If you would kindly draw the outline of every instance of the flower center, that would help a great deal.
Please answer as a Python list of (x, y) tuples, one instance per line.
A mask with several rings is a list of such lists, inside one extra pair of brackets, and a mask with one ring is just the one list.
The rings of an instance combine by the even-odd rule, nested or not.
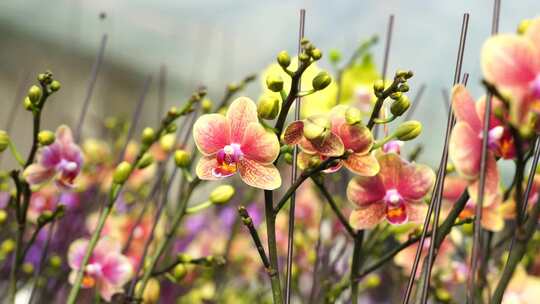
[(99, 264), (97, 263), (87, 264), (85, 271), (90, 277), (99, 277), (103, 275), (102, 268), (103, 267)]
[(402, 197), (396, 189), (391, 189), (387, 191), (385, 196), (384, 199), (387, 203), (394, 205), (396, 205), (403, 201)]
[[(488, 148), (492, 150), (500, 148), (499, 147), (501, 139), (503, 136), (504, 130), (503, 126), (498, 126), (491, 128), (488, 132)], [(479, 135), (480, 138), (482, 138), (482, 131)]]
[(243, 154), (240, 148), (240, 144), (234, 144), (234, 143), (224, 147), (224, 148), (217, 152), (216, 157), (217, 163), (217, 167), (212, 170), (213, 176), (220, 177), (224, 177), (232, 175), (236, 173), (237, 167), (238, 162), (243, 158)]
[(63, 159), (57, 164), (57, 170), (59, 171), (63, 171), (72, 172), (76, 171), (78, 167), (77, 163)]

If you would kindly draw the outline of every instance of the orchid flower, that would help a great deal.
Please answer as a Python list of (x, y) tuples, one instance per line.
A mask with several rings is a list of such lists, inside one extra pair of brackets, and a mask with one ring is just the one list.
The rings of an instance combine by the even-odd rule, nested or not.
[[(109, 238), (101, 238), (98, 242), (96, 247), (91, 256), (89, 261), (84, 270), (84, 276), (82, 286), (84, 288), (98, 288), (100, 294), (106, 301), (110, 301), (113, 295), (123, 291), (123, 285), (129, 281), (133, 275), (133, 269), (132, 265), (127, 257), (121, 254), (121, 244)], [(88, 240), (84, 239), (78, 239), (71, 244), (68, 251), (68, 261), (69, 265), (72, 270), (69, 277), (69, 281), (73, 284), (75, 277), (81, 266), (88, 244)]]
[[(339, 105), (330, 110), (329, 117), (330, 126), (324, 139), (310, 140), (303, 135), (305, 121), (296, 121), (290, 124), (286, 129), (284, 135), (284, 139), (287, 144), (298, 144), (302, 150), (298, 157), (298, 164), (301, 169), (307, 168), (312, 158), (324, 159), (333, 156), (340, 156), (346, 151), (351, 153), (336, 165), (324, 171), (326, 173), (331, 173), (340, 169), (342, 165), (354, 173), (364, 176), (371, 176), (376, 175), (380, 168), (376, 158), (371, 151), (374, 141), (371, 131), (366, 127), (359, 124), (351, 125), (346, 122), (345, 116), (348, 106)], [(308, 120), (315, 121), (321, 118), (319, 116), (308, 118)]]
[(74, 143), (71, 131), (69, 127), (63, 125), (57, 128), (55, 142), (48, 146), (42, 148), (38, 157), (37, 163), (31, 165), (26, 168), (23, 174), (27, 182), (31, 185), (40, 185), (54, 178), (58, 186), (65, 188), (71, 188), (82, 167), (83, 159), (80, 148)]
[(193, 134), (196, 145), (203, 156), (197, 164), (196, 173), (199, 178), (205, 180), (216, 180), (233, 175), (238, 171), (243, 181), (250, 186), (268, 190), (279, 188), (281, 184), (281, 178), (278, 170), (273, 164), (279, 154), (280, 146), (276, 135), (264, 128), (259, 122), (255, 103), (247, 97), (241, 97), (232, 102), (225, 116), (218, 114), (207, 114), (200, 117), (194, 124)]
[(418, 222), (424, 219), (427, 207), (422, 201), (433, 185), (435, 178), (433, 170), (426, 166), (408, 162), (402, 159), (398, 155), (392, 153), (379, 156), (380, 171), (377, 175), (370, 177), (358, 176), (349, 182), (347, 189), (347, 197), (358, 208), (351, 213), (349, 221), (353, 228), (358, 229), (372, 228), (385, 219), (391, 224), (403, 224), (409, 222)]
[(481, 54), (481, 63), (484, 76), (488, 82), (492, 83), (504, 91), (509, 91), (511, 98), (510, 108), (511, 122), (517, 127), (521, 127), (530, 121), (532, 111), (538, 112), (540, 109), (540, 17), (532, 21), (523, 35), (507, 34), (500, 34), (492, 37), (485, 42)]
[[(483, 131), (485, 102), (483, 98), (475, 104), (471, 96), (463, 85), (458, 85), (453, 89), (452, 96), (452, 107), (456, 117), (457, 122), (452, 131), (450, 139), (449, 156), (455, 166), (456, 170), (461, 177), (469, 180), (468, 190), (472, 200), (476, 202), (478, 193), (479, 184), (480, 166), (482, 150), (482, 137)], [(513, 150), (510, 137), (505, 136), (505, 128), (495, 117), (491, 117), (489, 124), (487, 165), (486, 169), (485, 196), (484, 205), (488, 206), (500, 200), (501, 196), (499, 186), (499, 173), (496, 162), (496, 157), (499, 156), (509, 158), (513, 157)]]

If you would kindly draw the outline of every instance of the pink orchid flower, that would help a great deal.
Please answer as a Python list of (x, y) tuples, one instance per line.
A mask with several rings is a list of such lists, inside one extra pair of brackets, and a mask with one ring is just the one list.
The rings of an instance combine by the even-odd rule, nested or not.
[(349, 182), (347, 189), (347, 197), (358, 208), (351, 213), (349, 223), (356, 229), (365, 229), (372, 228), (385, 219), (391, 224), (402, 224), (408, 222), (418, 222), (424, 219), (427, 206), (421, 201), (428, 193), (434, 183), (435, 175), (430, 167), (407, 162), (394, 153), (379, 155), (378, 160), (381, 169), (378, 174), (372, 177), (358, 176)]
[(194, 124), (193, 134), (196, 145), (203, 156), (197, 164), (196, 173), (199, 178), (205, 180), (216, 180), (233, 175), (238, 171), (243, 181), (250, 186), (268, 190), (279, 188), (281, 184), (281, 178), (279, 172), (273, 163), (279, 155), (280, 145), (276, 135), (264, 128), (259, 122), (255, 103), (247, 97), (241, 97), (232, 102), (225, 116), (218, 114), (207, 114), (200, 117)]
[(523, 35), (507, 34), (499, 34), (488, 39), (483, 46), (481, 56), (481, 63), (484, 76), (488, 82), (492, 83), (502, 90), (508, 91), (513, 98), (510, 107), (511, 121), (517, 127), (521, 127), (524, 123), (528, 123), (531, 116), (531, 110), (539, 113), (540, 107), (540, 17), (531, 22), (526, 31)]
[[(468, 189), (472, 200), (476, 202), (478, 193), (482, 143), (482, 134), (485, 103), (485, 99), (481, 99), (479, 102), (475, 103), (471, 96), (464, 86), (460, 85), (453, 88), (452, 97), (452, 106), (457, 122), (452, 131), (450, 140), (449, 155), (459, 175), (469, 181)], [(496, 162), (496, 156), (511, 158), (512, 154), (511, 143), (508, 143), (508, 137), (505, 137), (505, 129), (501, 123), (493, 116), (489, 122), (487, 170), (486, 176), (484, 205), (488, 206), (501, 199), (499, 184), (499, 173)], [(494, 105), (497, 99), (494, 99)]]
[(77, 144), (74, 143), (71, 131), (69, 127), (63, 125), (57, 128), (55, 142), (48, 146), (42, 148), (38, 156), (37, 163), (31, 165), (26, 168), (23, 174), (25, 178), (30, 185), (40, 185), (54, 178), (58, 186), (64, 188), (69, 188), (73, 187), (74, 180), (77, 177), (81, 170), (83, 159), (81, 151)]
[(287, 144), (298, 144), (302, 150), (298, 157), (298, 164), (301, 169), (308, 168), (312, 158), (323, 160), (332, 156), (340, 156), (347, 150), (350, 154), (347, 158), (341, 161), (335, 166), (324, 171), (326, 173), (333, 173), (340, 169), (342, 165), (354, 173), (364, 176), (372, 176), (376, 175), (380, 168), (376, 158), (371, 151), (374, 143), (373, 135), (369, 129), (362, 125), (350, 125), (346, 122), (345, 113), (349, 107), (344, 105), (338, 105), (331, 110), (329, 114), (330, 126), (330, 132), (323, 142), (316, 142), (308, 140), (303, 134), (304, 121), (297, 121), (290, 124), (286, 129), (284, 135), (284, 139)]
[[(106, 301), (110, 301), (113, 295), (123, 291), (123, 285), (129, 281), (133, 275), (133, 269), (132, 265), (127, 257), (121, 254), (121, 243), (109, 238), (101, 238), (98, 242), (96, 247), (84, 271), (84, 277), (82, 283), (82, 288), (98, 288), (100, 294)], [(72, 285), (75, 280), (76, 274), (80, 269), (88, 244), (88, 240), (84, 239), (78, 239), (71, 244), (68, 251), (68, 261), (69, 265), (72, 270), (68, 279)]]

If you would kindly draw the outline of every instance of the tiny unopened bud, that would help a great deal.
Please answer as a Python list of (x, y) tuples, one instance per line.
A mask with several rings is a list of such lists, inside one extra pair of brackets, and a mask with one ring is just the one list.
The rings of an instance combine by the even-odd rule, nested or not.
[(269, 89), (274, 92), (280, 92), (283, 88), (284, 83), (282, 77), (279, 75), (275, 74), (271, 74), (267, 76), (266, 80), (266, 84)]
[(159, 141), (161, 148), (166, 152), (171, 152), (174, 147), (176, 139), (174, 134), (167, 134), (163, 136), (162, 136)]
[(300, 54), (298, 57), (299, 61), (304, 62), (310, 61), (308, 60), (310, 59), (309, 55), (308, 55), (304, 53)]
[(331, 63), (336, 64), (341, 60), (342, 56), (341, 52), (340, 51), (336, 49), (332, 49), (331, 51), (330, 49), (328, 56)]
[(405, 95), (402, 95), (402, 96), (393, 102), (390, 109), (393, 116), (400, 116), (404, 114), (409, 108), (410, 106), (410, 102), (409, 98)]
[[(142, 303), (147, 304), (154, 304), (158, 303), (160, 295), (160, 284), (158, 280), (154, 278), (150, 278), (147, 283), (142, 294)], [(137, 294), (140, 294), (140, 290), (142, 287), (141, 282), (138, 282), (135, 289)]]
[(323, 116), (314, 116), (309, 118), (305, 120), (304, 125), (303, 135), (309, 140), (324, 140), (329, 133), (331, 125), (329, 119)]
[(257, 112), (259, 117), (263, 119), (270, 120), (275, 119), (279, 113), (280, 109), (280, 100), (277, 96), (271, 95), (263, 95), (259, 101), (257, 107)]
[(49, 210), (44, 210), (41, 215), (38, 217), (37, 221), (39, 225), (43, 225), (46, 223), (47, 223), (53, 219), (53, 212)]
[(9, 145), (10, 140), (9, 136), (6, 131), (0, 130), (0, 153), (6, 150)]
[(399, 92), (395, 92), (391, 94), (390, 93), (390, 98), (396, 100), (400, 98), (401, 98), (402, 94), (402, 92), (398, 91)]
[(151, 165), (154, 161), (154, 157), (149, 153), (145, 153), (139, 162), (137, 167), (140, 169), (144, 169)]
[(287, 51), (282, 51), (278, 54), (277, 59), (277, 60), (279, 64), (282, 68), (286, 68), (290, 65), (291, 61), (291, 60), (290, 56)]
[(528, 19), (525, 19), (520, 22), (517, 29), (517, 33), (521, 35), (525, 33), (528, 29), (532, 23), (532, 20)]
[(285, 162), (288, 164), (292, 164), (292, 154), (290, 153), (285, 153), (283, 157), (284, 157)]
[(411, 120), (412, 121), (407, 121), (403, 123), (399, 126), (398, 127), (394, 133), (395, 138), (402, 141), (408, 141), (413, 139), (417, 137), (421, 133), (422, 129), (422, 125), (419, 121)]
[(209, 200), (214, 204), (224, 204), (230, 201), (234, 195), (235, 194), (235, 190), (233, 186), (229, 185), (220, 185), (211, 192), (209, 196)]
[(26, 262), (22, 264), (22, 270), (25, 274), (29, 274), (33, 273), (34, 269), (34, 268), (33, 264), (29, 262)]
[(179, 253), (177, 256), (178, 261), (181, 263), (190, 263), (193, 259), (193, 257), (189, 254), (183, 253)]
[(59, 268), (62, 264), (62, 258), (58, 255), (54, 254), (56, 255), (52, 255), (49, 259), (49, 265), (54, 268)]
[(147, 128), (144, 128), (141, 134), (141, 140), (144, 145), (150, 145), (155, 139), (156, 134), (155, 133), (154, 129), (149, 127), (145, 127)]
[(213, 102), (208, 98), (206, 98), (202, 100), (201, 104), (201, 108), (204, 114), (205, 113), (210, 113), (212, 111), (213, 107)]
[(47, 130), (43, 130), (38, 133), (38, 141), (41, 145), (46, 146), (52, 144), (55, 140), (55, 134), (51, 131)]
[(234, 83), (231, 83), (227, 85), (227, 90), (233, 92), (238, 90), (239, 88), (239, 86), (238, 85)]
[(381, 282), (381, 279), (379, 275), (375, 274), (372, 274), (367, 277), (366, 278), (366, 286), (369, 288), (374, 288), (379, 286)]
[(6, 211), (2, 209), (0, 209), (0, 225), (5, 223), (6, 220), (8, 215)]
[(50, 88), (52, 92), (56, 92), (56, 91), (60, 90), (61, 86), (60, 82), (56, 80), (53, 80), (50, 85)]
[(451, 300), (452, 298), (452, 294), (447, 290), (443, 288), (437, 288), (435, 291), (436, 298), (441, 301), (445, 302)]
[(180, 282), (186, 275), (187, 273), (187, 269), (185, 265), (181, 264), (177, 264), (171, 272), (171, 274), (176, 281), (176, 282)]
[(351, 125), (355, 125), (362, 122), (362, 114), (360, 110), (354, 107), (350, 107), (346, 110), (345, 115), (345, 119), (347, 124)]
[(178, 167), (183, 168), (185, 168), (189, 166), (191, 162), (191, 158), (190, 153), (182, 149), (180, 150), (175, 151), (174, 157), (175, 163)]
[(375, 93), (379, 93), (384, 91), (384, 81), (380, 79), (379, 79), (375, 81), (373, 86)]
[(332, 79), (330, 75), (325, 71), (321, 71), (314, 79), (313, 78), (312, 85), (315, 90), (322, 90), (326, 88), (332, 81)]
[(168, 110), (167, 114), (169, 117), (170, 118), (176, 118), (180, 115), (180, 111), (174, 106), (173, 106)]
[(0, 245), (0, 251), (5, 254), (11, 253), (15, 248), (15, 241), (12, 239), (5, 239)]
[(166, 127), (165, 132), (169, 134), (175, 133), (177, 129), (177, 125), (173, 123), (170, 124)]
[(113, 174), (113, 182), (116, 184), (122, 184), (128, 179), (130, 175), (132, 170), (132, 165), (128, 162), (124, 161), (117, 165), (117, 166)]
[(29, 98), (31, 102), (35, 103), (39, 101), (42, 95), (42, 91), (40, 87), (35, 85), (31, 86), (28, 92), (28, 98)]
[(23, 105), (25, 109), (29, 111), (33, 109), (34, 106), (29, 97), (25, 97), (24, 102), (23, 100)]
[(398, 90), (401, 92), (408, 92), (410, 89), (409, 85), (406, 83), (404, 83), (402, 84), (398, 87)]
[(312, 51), (311, 49), (311, 56), (314, 60), (318, 60), (322, 58), (322, 53), (320, 49), (316, 48), (315, 47)]

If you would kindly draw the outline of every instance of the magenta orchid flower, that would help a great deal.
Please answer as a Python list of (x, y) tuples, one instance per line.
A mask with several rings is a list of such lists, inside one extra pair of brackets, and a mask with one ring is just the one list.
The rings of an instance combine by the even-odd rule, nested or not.
[(276, 135), (263, 127), (259, 122), (255, 103), (247, 97), (241, 97), (232, 102), (225, 116), (218, 114), (207, 114), (200, 117), (194, 124), (193, 136), (196, 144), (203, 157), (199, 160), (196, 170), (197, 176), (204, 180), (216, 180), (233, 175), (238, 171), (243, 181), (250, 186), (268, 190), (279, 188), (281, 184), (281, 178), (278, 170), (273, 164), (279, 154), (280, 146)]
[[(449, 156), (453, 163), (459, 175), (469, 181), (468, 189), (472, 200), (477, 202), (482, 144), (482, 132), (484, 123), (483, 119), (484, 115), (485, 103), (483, 98), (475, 104), (473, 99), (464, 86), (458, 85), (453, 89), (452, 96), (452, 106), (457, 122), (452, 131), (450, 139), (449, 152)], [(492, 117), (489, 128), (488, 137), (488, 154), (486, 171), (485, 196), (484, 205), (487, 206), (501, 199), (499, 185), (499, 173), (496, 162), (496, 156), (511, 157), (510, 149), (511, 145), (504, 138), (505, 130), (501, 123), (494, 117)]]
[[(123, 285), (129, 281), (133, 275), (133, 267), (128, 258), (121, 254), (121, 244), (109, 238), (101, 238), (98, 242), (88, 263), (85, 268), (82, 284), (82, 288), (98, 288), (100, 294), (106, 301), (110, 301), (114, 294), (123, 292)], [(84, 239), (78, 239), (71, 244), (68, 251), (68, 261), (69, 265), (72, 270), (69, 277), (70, 284), (73, 284), (77, 273), (80, 269), (88, 244), (88, 240)]]
[(496, 35), (487, 40), (482, 48), (481, 63), (484, 76), (487, 80), (503, 90), (510, 92), (513, 98), (510, 107), (510, 113), (511, 121), (517, 128), (529, 122), (531, 111), (539, 112), (540, 108), (540, 17), (532, 21), (523, 35), (505, 34)]
[(364, 176), (373, 176), (377, 174), (380, 168), (376, 158), (371, 151), (374, 141), (371, 131), (366, 127), (359, 124), (351, 125), (346, 122), (345, 116), (348, 106), (338, 105), (331, 110), (329, 114), (330, 126), (329, 134), (322, 143), (308, 140), (303, 134), (303, 121), (297, 121), (288, 126), (284, 134), (284, 139), (287, 144), (298, 144), (302, 150), (298, 157), (298, 162), (301, 169), (307, 168), (312, 158), (318, 158), (322, 160), (332, 156), (341, 156), (346, 150), (350, 154), (335, 166), (323, 171), (326, 173), (331, 173), (340, 169), (342, 165), (354, 173)]
[(57, 128), (55, 142), (41, 149), (39, 156), (38, 154), (37, 162), (27, 167), (23, 173), (26, 180), (30, 185), (40, 185), (54, 178), (58, 186), (65, 188), (69, 188), (73, 187), (74, 180), (80, 173), (83, 161), (83, 157), (80, 148), (74, 143), (71, 131), (69, 127), (63, 125)]
[(398, 155), (392, 153), (379, 156), (378, 161), (380, 165), (380, 170), (378, 174), (372, 177), (358, 176), (349, 182), (347, 189), (347, 198), (358, 207), (350, 215), (350, 224), (356, 229), (365, 229), (372, 228), (385, 219), (391, 224), (402, 224), (408, 222), (418, 222), (424, 219), (427, 207), (422, 201), (433, 185), (435, 179), (435, 175), (432, 169), (426, 166), (408, 162), (402, 159)]

